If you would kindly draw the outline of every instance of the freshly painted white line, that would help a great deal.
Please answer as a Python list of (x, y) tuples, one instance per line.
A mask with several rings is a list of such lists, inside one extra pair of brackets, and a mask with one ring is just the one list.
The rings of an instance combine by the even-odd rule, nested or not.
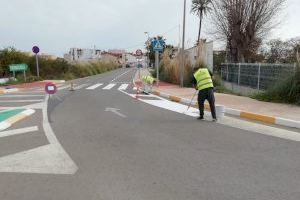
[(120, 90), (126, 90), (129, 85), (130, 84), (123, 84), (117, 89)]
[(48, 174), (75, 174), (78, 169), (77, 167), (64, 150), (58, 143), (56, 144), (51, 144), (40, 147), (26, 151), (7, 156), (0, 158), (0, 172), (17, 173), (25, 173)]
[(111, 82), (113, 82), (121, 77), (126, 74), (132, 71), (132, 69), (129, 70), (121, 74), (114, 78)]
[(28, 116), (29, 116), (35, 113), (35, 110), (31, 109), (28, 109), (22, 112), (22, 114), (24, 114)]
[[(217, 122), (217, 123), (235, 128), (237, 128), (251, 132), (257, 133), (261, 134), (289, 140), (296, 141), (300, 141), (300, 133), (295, 132), (282, 129), (252, 122), (242, 120), (225, 116)], [(199, 113), (198, 109), (191, 107), (187, 112), (187, 106), (161, 98), (160, 99), (162, 100), (148, 100), (138, 99), (141, 101), (147, 103), (151, 105), (165, 109), (179, 113), (194, 117), (198, 117)], [(122, 91), (121, 92), (130, 96), (134, 98), (136, 96)], [(211, 113), (205, 112), (205, 116), (209, 116), (210, 114)]]
[(39, 130), (38, 127), (39, 126), (34, 126), (32, 127), (23, 128), (19, 129), (15, 129), (13, 130), (0, 132), (0, 138), (6, 137), (10, 136), (23, 134), (33, 132), (35, 132)]
[(66, 86), (58, 87), (58, 92), (59, 90), (63, 90), (71, 87), (70, 86), (70, 85), (64, 85)]
[(98, 83), (98, 84), (93, 85), (85, 89), (89, 90), (93, 90), (103, 85), (102, 83)]
[(81, 89), (87, 86), (89, 84), (83, 84), (78, 86), (77, 86), (73, 89), (77, 90)]
[(34, 99), (30, 100), (0, 100), (0, 103), (20, 103), (35, 102), (41, 102), (44, 100), (40, 99)]
[(31, 97), (42, 97), (45, 95), (3, 95), (1, 96), (0, 97), (1, 98), (16, 98)]
[(259, 133), (265, 135), (276, 137), (289, 140), (296, 141), (300, 142), (300, 133), (295, 132), (282, 129), (252, 122), (242, 120), (225, 116), (222, 120), (219, 120), (219, 123), (225, 125), (236, 128), (253, 132)]
[(107, 86), (102, 89), (104, 90), (109, 90), (113, 88), (116, 84), (108, 84)]
[(5, 122), (0, 122), (0, 131), (2, 131), (10, 127), (11, 125), (11, 124), (4, 121)]

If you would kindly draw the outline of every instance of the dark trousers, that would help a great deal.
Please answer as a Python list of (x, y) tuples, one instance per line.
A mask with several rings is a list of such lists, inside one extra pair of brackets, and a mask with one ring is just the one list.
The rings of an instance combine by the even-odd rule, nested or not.
[(213, 88), (206, 88), (208, 89), (201, 90), (199, 91), (198, 96), (198, 103), (200, 112), (200, 116), (203, 117), (204, 115), (204, 104), (205, 100), (208, 100), (210, 107), (213, 120), (214, 119), (216, 119), (216, 115), (215, 102), (214, 92)]

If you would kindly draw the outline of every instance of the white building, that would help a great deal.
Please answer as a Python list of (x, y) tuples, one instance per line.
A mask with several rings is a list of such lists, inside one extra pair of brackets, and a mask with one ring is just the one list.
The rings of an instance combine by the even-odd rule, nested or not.
[(203, 63), (207, 65), (208, 68), (212, 71), (213, 71), (213, 42), (204, 42), (206, 43), (202, 43), (199, 47), (193, 47), (189, 49), (186, 49), (185, 52), (186, 55), (188, 60), (190, 61), (192, 65), (196, 64), (198, 58), (203, 61)]
[(71, 48), (69, 52), (69, 53), (64, 55), (64, 59), (71, 62), (74, 61), (91, 61), (100, 60), (101, 58), (101, 50), (93, 49), (87, 49), (75, 48)]

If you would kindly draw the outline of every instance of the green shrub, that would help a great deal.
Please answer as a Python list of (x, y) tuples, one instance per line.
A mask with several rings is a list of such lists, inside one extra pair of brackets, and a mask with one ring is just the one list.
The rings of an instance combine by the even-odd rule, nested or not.
[(271, 102), (286, 103), (295, 104), (300, 105), (300, 68), (299, 63), (295, 74), (287, 79), (280, 82), (279, 82), (272, 87), (266, 91), (253, 96), (253, 98), (263, 101)]

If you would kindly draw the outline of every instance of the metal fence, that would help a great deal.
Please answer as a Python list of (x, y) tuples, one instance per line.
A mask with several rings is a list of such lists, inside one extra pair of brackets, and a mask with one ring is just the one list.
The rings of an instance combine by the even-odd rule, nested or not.
[(253, 88), (260, 90), (266, 90), (275, 83), (279, 81), (283, 80), (293, 75), (296, 71), (296, 64), (270, 64), (248, 63), (226, 63), (221, 65), (221, 74), (222, 80), (229, 82), (234, 83), (241, 86), (245, 86)]

